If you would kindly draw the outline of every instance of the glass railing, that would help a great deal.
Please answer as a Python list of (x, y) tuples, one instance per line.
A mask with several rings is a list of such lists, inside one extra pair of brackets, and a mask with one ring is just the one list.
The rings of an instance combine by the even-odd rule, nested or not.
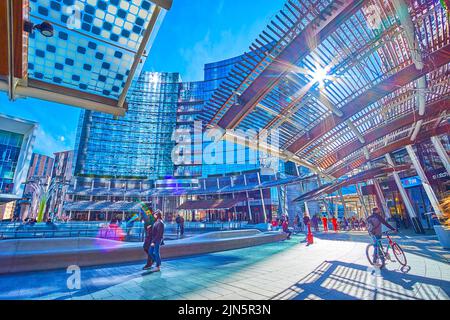
[[(144, 228), (142, 223), (136, 223), (132, 226), (127, 227), (125, 223), (117, 224), (105, 222), (80, 222), (75, 221), (71, 222), (50, 224), (43, 223), (35, 224), (34, 225), (21, 223), (4, 222), (0, 223), (0, 240), (17, 239), (52, 238), (87, 237), (132, 242), (144, 241)], [(229, 222), (213, 221), (206, 222), (185, 222), (184, 227), (186, 237), (194, 234), (213, 231), (244, 229), (247, 225), (247, 221), (233, 221)], [(170, 240), (179, 238), (179, 229), (177, 223), (165, 223), (165, 239)]]

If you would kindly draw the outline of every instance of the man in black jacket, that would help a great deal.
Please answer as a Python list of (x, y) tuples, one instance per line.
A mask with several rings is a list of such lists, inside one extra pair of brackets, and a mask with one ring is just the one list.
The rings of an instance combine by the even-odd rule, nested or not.
[(162, 220), (162, 214), (160, 210), (155, 211), (155, 218), (157, 219), (152, 229), (152, 240), (150, 250), (150, 255), (152, 256), (153, 260), (156, 264), (155, 268), (154, 268), (150, 271), (154, 272), (159, 272), (160, 270), (161, 263), (160, 250), (160, 246), (163, 239), (164, 233), (164, 228), (165, 226), (163, 221)]

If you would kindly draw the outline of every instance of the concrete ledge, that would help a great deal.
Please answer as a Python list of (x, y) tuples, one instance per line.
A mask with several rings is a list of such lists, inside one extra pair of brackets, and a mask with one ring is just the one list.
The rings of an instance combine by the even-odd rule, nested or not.
[[(142, 243), (126, 243), (103, 239), (87, 238), (65, 238), (61, 239), (36, 239), (4, 240), (0, 242), (0, 274), (58, 269), (64, 269), (71, 265), (77, 265), (81, 267), (120, 263), (145, 261), (147, 257), (142, 248)], [(235, 231), (214, 232), (183, 240), (167, 241), (165, 245), (161, 247), (161, 258), (175, 258), (224, 251), (260, 245), (286, 239), (286, 234), (278, 232), (267, 232), (263, 233), (256, 230)]]

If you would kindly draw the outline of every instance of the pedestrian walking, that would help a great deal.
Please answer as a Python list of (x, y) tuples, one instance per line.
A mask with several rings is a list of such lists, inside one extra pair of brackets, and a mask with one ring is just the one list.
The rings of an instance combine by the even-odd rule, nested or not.
[(183, 237), (184, 236), (185, 224), (185, 220), (183, 216), (181, 216), (180, 219), (180, 237)]
[(178, 214), (175, 220), (175, 221), (177, 225), (177, 235), (179, 238), (181, 231), (180, 233), (181, 229), (181, 218), (180, 214)]
[(324, 215), (322, 218), (323, 227), (323, 231), (326, 232), (328, 232), (328, 220), (326, 216)]
[(147, 255), (147, 262), (145, 266), (144, 265), (143, 270), (148, 270), (152, 267), (153, 263), (154, 262), (151, 254), (150, 253), (150, 248), (152, 241), (152, 230), (155, 220), (152, 214), (148, 216), (144, 217), (144, 228), (145, 238), (143, 246), (144, 251)]
[(348, 231), (349, 225), (349, 223), (345, 216), (344, 216), (343, 220), (344, 224), (344, 230)]
[(310, 219), (307, 213), (305, 213), (303, 217), (303, 221), (304, 227), (307, 229), (304, 231), (309, 231), (307, 230), (308, 226), (309, 222), (310, 224)]
[(336, 232), (338, 232), (338, 225), (337, 220), (335, 216), (332, 216), (331, 222), (332, 220), (333, 230)]
[(156, 222), (154, 224), (152, 230), (152, 239), (150, 249), (150, 254), (152, 258), (156, 265), (151, 271), (154, 272), (159, 272), (161, 264), (160, 249), (161, 244), (163, 240), (164, 234), (164, 230), (165, 226), (162, 217), (162, 213), (159, 209), (155, 213)]
[(317, 215), (314, 215), (312, 218), (312, 223), (316, 233), (317, 232), (319, 231), (319, 219)]
[(294, 233), (298, 233), (300, 230), (300, 219), (298, 213), (294, 218)]

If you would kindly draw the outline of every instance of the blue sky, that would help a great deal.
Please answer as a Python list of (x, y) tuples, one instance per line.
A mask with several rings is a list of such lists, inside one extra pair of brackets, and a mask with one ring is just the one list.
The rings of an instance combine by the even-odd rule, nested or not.
[[(167, 13), (143, 70), (153, 71), (180, 72), (183, 81), (203, 80), (203, 64), (230, 58), (239, 55), (248, 50), (251, 43), (265, 27), (271, 19), (284, 4), (285, 0), (175, 0), (172, 9)], [(18, 99), (14, 102), (9, 102), (5, 93), (0, 91), (0, 112), (6, 114), (39, 122), (35, 147), (35, 152), (50, 155), (56, 152), (74, 148), (77, 127), (80, 109), (30, 98)]]

